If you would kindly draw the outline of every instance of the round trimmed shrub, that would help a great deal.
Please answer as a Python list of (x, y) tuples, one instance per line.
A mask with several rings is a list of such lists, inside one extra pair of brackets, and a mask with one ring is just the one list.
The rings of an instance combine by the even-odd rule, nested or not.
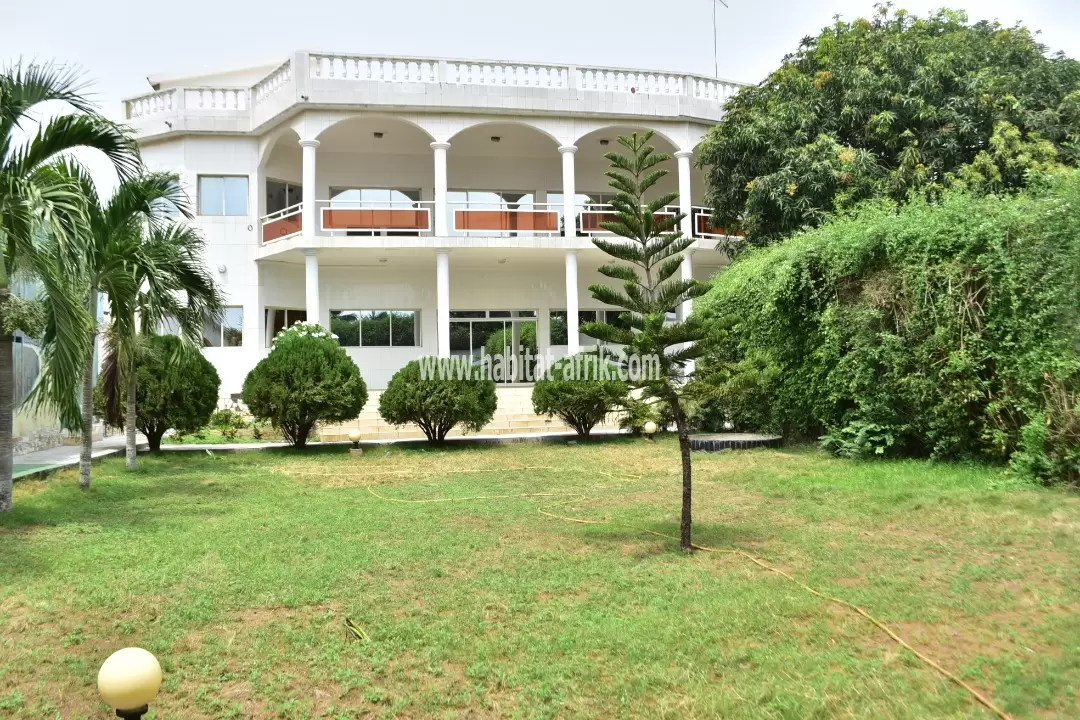
[(496, 386), (494, 381), (481, 376), (476, 366), (466, 366), (456, 359), (428, 357), (410, 362), (395, 374), (379, 399), (379, 413), (386, 422), (394, 425), (417, 424), (431, 443), (441, 443), (451, 429), (460, 424), (466, 431), (478, 431), (491, 421), (497, 406)]
[[(160, 450), (162, 437), (170, 428), (182, 433), (192, 433), (206, 425), (217, 406), (219, 396), (220, 380), (216, 369), (199, 351), (186, 348), (178, 337), (170, 335), (150, 337), (136, 359), (137, 386), (136, 391), (136, 428), (146, 436), (151, 452)], [(114, 427), (123, 427), (125, 408), (122, 401), (115, 413), (110, 411), (102, 395), (102, 378), (99, 379), (95, 400), (96, 412)]]
[(628, 384), (618, 378), (617, 367), (594, 352), (579, 354), (559, 361), (546, 373), (537, 379), (532, 394), (534, 411), (538, 414), (557, 416), (576, 431), (579, 436), (588, 438), (594, 426), (603, 421), (606, 416), (627, 404), (629, 389)]
[(256, 420), (268, 420), (288, 442), (299, 448), (304, 447), (317, 422), (342, 422), (358, 416), (368, 398), (367, 387), (356, 364), (338, 344), (335, 336), (317, 324), (296, 324), (275, 336), (273, 349), (248, 375), (243, 385), (242, 399)]

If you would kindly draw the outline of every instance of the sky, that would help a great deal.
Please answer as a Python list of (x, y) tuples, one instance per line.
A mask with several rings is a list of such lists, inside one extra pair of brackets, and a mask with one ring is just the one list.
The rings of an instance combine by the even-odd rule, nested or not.
[[(717, 0), (546, 0), (535, 5), (492, 0), (409, 0), (405, 2), (358, 0), (318, 0), (311, 4), (273, 0), (247, 4), (222, 0), (189, 0), (179, 3), (138, 0), (50, 0), (46, 2), (0, 0), (0, 65), (18, 59), (56, 60), (81, 68), (106, 116), (121, 119), (121, 99), (149, 91), (147, 75), (182, 75), (282, 61), (295, 50), (311, 50), (600, 65), (714, 74), (713, 10), (716, 1), (717, 75), (725, 79), (759, 82), (806, 36), (818, 33), (837, 14), (848, 20), (874, 13), (873, 0), (725, 0), (727, 8)], [(966, 10), (972, 19), (995, 19), (1010, 25), (1018, 21), (1041, 33), (1041, 43), (1080, 59), (1080, 0), (899, 0), (894, 4), (919, 15), (943, 6)]]

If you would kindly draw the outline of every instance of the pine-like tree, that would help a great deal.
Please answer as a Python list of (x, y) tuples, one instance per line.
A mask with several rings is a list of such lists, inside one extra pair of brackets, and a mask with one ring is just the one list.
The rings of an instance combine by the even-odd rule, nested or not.
[(617, 193), (612, 202), (614, 219), (601, 225), (620, 239), (595, 238), (594, 245), (620, 262), (602, 265), (600, 273), (622, 283), (621, 289), (598, 284), (589, 286), (594, 299), (623, 309), (621, 327), (600, 323), (584, 323), (580, 329), (590, 337), (624, 346), (623, 364), (634, 354), (640, 358), (656, 357), (655, 372), (631, 379), (631, 386), (642, 389), (646, 396), (670, 405), (677, 426), (682, 466), (681, 547), (686, 552), (691, 551), (692, 486), (689, 430), (683, 395), (689, 377), (688, 365), (702, 354), (705, 329), (694, 316), (674, 321), (667, 320), (669, 311), (707, 292), (708, 284), (678, 277), (684, 253), (695, 241), (678, 230), (684, 214), (664, 210), (678, 202), (678, 193), (657, 194), (654, 188), (669, 171), (659, 166), (671, 157), (657, 152), (650, 143), (653, 132), (618, 137), (618, 142), (630, 152), (628, 156), (615, 151), (604, 154), (612, 167), (605, 173)]

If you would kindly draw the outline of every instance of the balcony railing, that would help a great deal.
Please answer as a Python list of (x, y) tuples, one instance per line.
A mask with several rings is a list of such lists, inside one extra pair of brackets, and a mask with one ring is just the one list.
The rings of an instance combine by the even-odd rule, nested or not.
[(266, 120), (281, 109), (281, 103), (295, 103), (313, 81), (362, 81), (386, 83), (412, 83), (582, 90), (616, 93), (680, 96), (722, 104), (741, 87), (743, 83), (689, 74), (636, 69), (593, 67), (569, 65), (311, 52), (301, 52), (283, 62), (250, 87), (204, 87), (170, 88), (125, 100), (125, 118), (131, 120), (183, 111), (216, 113), (235, 112), (252, 116), (256, 123)]
[(453, 220), (453, 231), (467, 235), (557, 235), (562, 232), (559, 212), (556, 205), (550, 205), (546, 203), (533, 203), (523, 208), (512, 208), (500, 203), (461, 202), (450, 204)]
[(739, 232), (730, 232), (721, 227), (714, 227), (712, 223), (712, 209), (696, 206), (692, 208), (692, 219), (693, 235), (695, 238), (708, 239), (722, 239), (734, 237), (743, 237), (743, 233)]
[(320, 211), (320, 226), (323, 232), (334, 235), (343, 234), (354, 235), (358, 234), (375, 235), (389, 234), (398, 235), (415, 235), (430, 234), (433, 229), (432, 221), (433, 201), (317, 201)]
[(261, 218), (262, 232), (262, 242), (267, 243), (297, 234), (302, 233), (302, 203), (298, 203), (265, 216)]
[[(588, 236), (597, 236), (612, 235), (612, 233), (602, 227), (602, 223), (616, 221), (617, 217), (612, 206), (607, 204), (594, 204), (590, 203), (581, 206), (579, 213), (579, 233)], [(664, 210), (653, 214), (657, 217), (666, 216), (677, 216), (677, 210)]]

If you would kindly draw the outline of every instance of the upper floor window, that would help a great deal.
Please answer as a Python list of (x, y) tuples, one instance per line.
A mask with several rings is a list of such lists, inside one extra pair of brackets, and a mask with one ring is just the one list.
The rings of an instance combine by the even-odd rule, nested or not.
[(375, 188), (354, 188), (332, 187), (330, 191), (331, 205), (340, 205), (347, 207), (363, 203), (363, 207), (373, 207), (382, 205), (399, 208), (407, 207), (420, 201), (420, 191), (411, 189)]
[(271, 214), (299, 204), (302, 200), (302, 189), (301, 184), (267, 179), (266, 184), (266, 213)]
[(203, 216), (246, 216), (248, 212), (248, 176), (221, 176), (199, 175), (198, 180), (198, 192), (199, 214)]
[(243, 319), (243, 307), (239, 306), (225, 307), (223, 322), (219, 324), (215, 322), (207, 322), (203, 329), (203, 347), (240, 347), (242, 343)]

